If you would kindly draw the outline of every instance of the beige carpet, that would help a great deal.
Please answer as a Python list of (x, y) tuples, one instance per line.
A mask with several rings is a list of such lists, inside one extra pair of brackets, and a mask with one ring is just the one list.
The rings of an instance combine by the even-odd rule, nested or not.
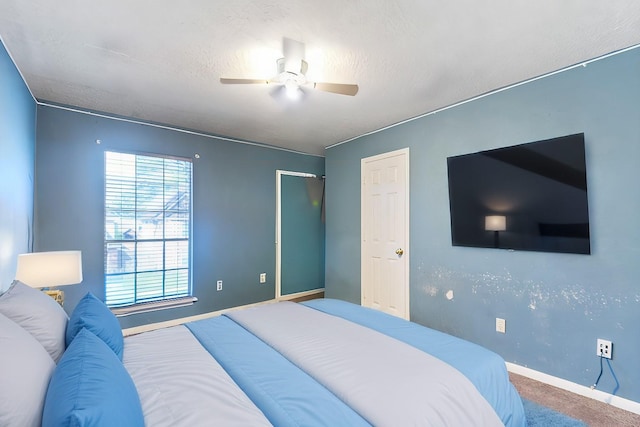
[(640, 415), (629, 412), (604, 403), (557, 388), (516, 374), (509, 373), (512, 382), (522, 397), (560, 412), (572, 417), (583, 421), (592, 427), (640, 427)]

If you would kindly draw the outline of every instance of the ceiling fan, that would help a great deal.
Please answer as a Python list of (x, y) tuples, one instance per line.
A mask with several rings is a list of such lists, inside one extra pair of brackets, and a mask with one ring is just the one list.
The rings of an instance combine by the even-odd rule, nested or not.
[(283, 46), (283, 52), (284, 56), (276, 61), (277, 72), (275, 76), (267, 79), (220, 78), (221, 84), (274, 84), (279, 86), (278, 91), (283, 90), (289, 97), (294, 99), (300, 97), (303, 91), (303, 86), (310, 86), (314, 89), (337, 94), (352, 96), (356, 95), (358, 91), (358, 85), (354, 84), (333, 83), (321, 82), (312, 82), (307, 80), (306, 75), (308, 64), (304, 59), (304, 44), (284, 37)]

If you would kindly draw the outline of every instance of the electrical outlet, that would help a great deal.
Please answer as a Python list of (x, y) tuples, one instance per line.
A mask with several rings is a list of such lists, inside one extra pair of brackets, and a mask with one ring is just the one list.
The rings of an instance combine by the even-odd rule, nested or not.
[(501, 318), (496, 318), (496, 331), (502, 333), (506, 333), (506, 320)]
[(262, 284), (266, 283), (266, 273), (260, 273), (259, 278), (260, 283)]
[(218, 280), (217, 283), (217, 291), (221, 291), (222, 289), (223, 282), (222, 280)]
[(612, 342), (607, 340), (601, 339), (597, 339), (597, 355), (608, 359), (612, 359)]

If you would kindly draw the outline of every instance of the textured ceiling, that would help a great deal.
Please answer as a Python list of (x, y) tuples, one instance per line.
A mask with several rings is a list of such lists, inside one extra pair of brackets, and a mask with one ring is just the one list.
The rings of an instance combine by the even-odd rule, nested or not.
[[(188, 1), (116, 0), (97, 2), (71, 0), (0, 0), (0, 35), (37, 100), (75, 106), (206, 133), (268, 144), (312, 154), (323, 154), (324, 147), (522, 81), (640, 43), (640, 1), (636, 0), (439, 0), (278, 0)], [(265, 85), (221, 85), (219, 77), (268, 78), (276, 74), (275, 60), (282, 56), (283, 36), (305, 43), (309, 80), (358, 84), (360, 89), (355, 97), (309, 90), (303, 100), (289, 103), (270, 95), (272, 87)]]

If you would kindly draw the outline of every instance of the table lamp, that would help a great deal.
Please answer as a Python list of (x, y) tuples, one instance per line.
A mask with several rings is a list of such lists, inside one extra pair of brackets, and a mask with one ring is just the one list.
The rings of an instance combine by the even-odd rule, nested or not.
[(29, 286), (35, 288), (47, 288), (44, 291), (61, 305), (63, 305), (64, 299), (64, 291), (50, 288), (56, 287), (77, 284), (83, 281), (82, 268), (81, 251), (52, 251), (50, 252), (37, 252), (18, 255), (16, 279)]

